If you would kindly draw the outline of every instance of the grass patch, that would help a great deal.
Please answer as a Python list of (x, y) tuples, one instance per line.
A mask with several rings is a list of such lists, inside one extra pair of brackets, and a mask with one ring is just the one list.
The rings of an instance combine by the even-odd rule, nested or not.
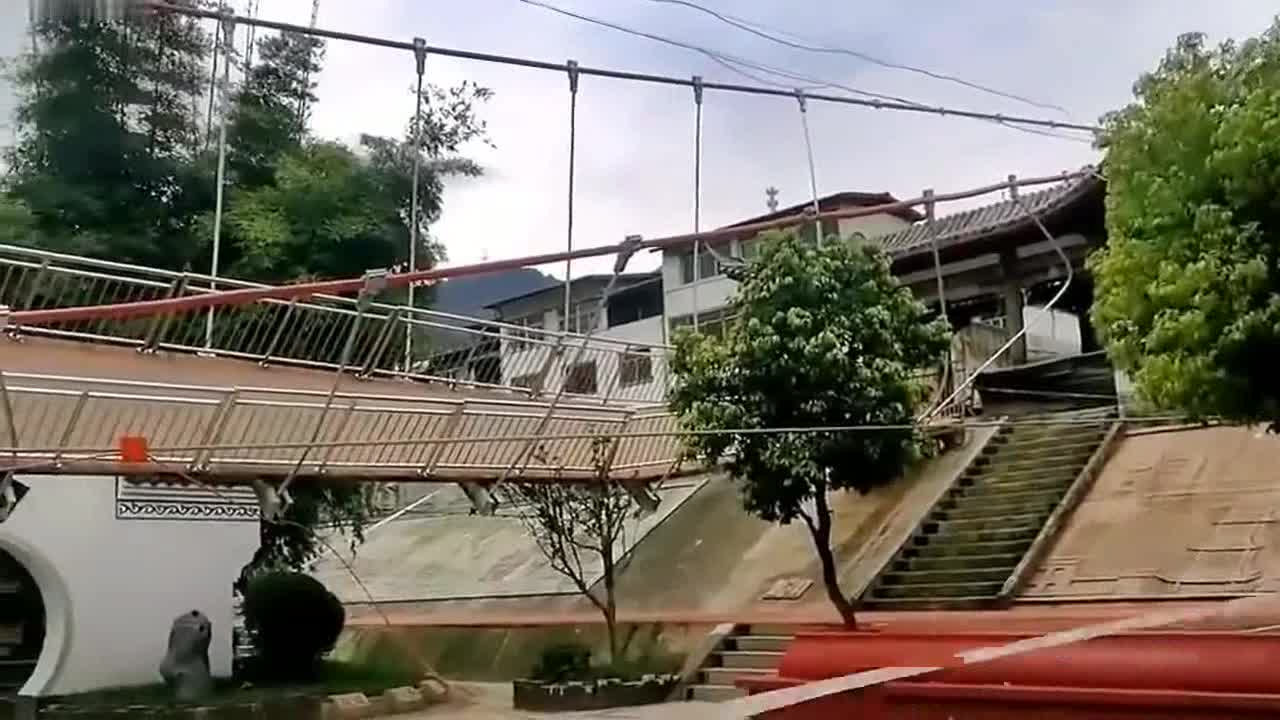
[[(319, 678), (315, 683), (284, 685), (254, 685), (231, 679), (216, 679), (213, 695), (198, 705), (209, 706), (234, 705), (279, 699), (283, 697), (322, 697), (334, 694), (361, 692), (375, 696), (392, 687), (414, 685), (420, 679), (416, 671), (408, 667), (370, 658), (363, 662), (326, 661), (322, 664)], [(53, 698), (49, 700), (50, 704), (88, 708), (113, 708), (131, 705), (178, 707), (186, 705), (173, 699), (170, 691), (162, 684), (132, 687), (115, 688)]]

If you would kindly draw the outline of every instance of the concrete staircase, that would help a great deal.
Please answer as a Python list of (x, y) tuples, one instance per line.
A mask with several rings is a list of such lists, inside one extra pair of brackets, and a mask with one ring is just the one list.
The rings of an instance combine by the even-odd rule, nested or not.
[(1033, 418), (1016, 418), (1010, 426), (1002, 428), (933, 509), (863, 596), (863, 604), (872, 607), (924, 608), (983, 607), (999, 601), (1002, 589), (1052, 513), (1102, 441), (1113, 420), (1114, 407), (1042, 414), (1041, 419), (1070, 419), (1088, 423), (1069, 425), (1016, 424)]
[(684, 699), (711, 702), (718, 702), (738, 698), (747, 694), (733, 684), (740, 677), (774, 675), (793, 636), (788, 628), (776, 626), (738, 626), (731, 634), (724, 638), (708, 656), (700, 671), (696, 683), (686, 686)]

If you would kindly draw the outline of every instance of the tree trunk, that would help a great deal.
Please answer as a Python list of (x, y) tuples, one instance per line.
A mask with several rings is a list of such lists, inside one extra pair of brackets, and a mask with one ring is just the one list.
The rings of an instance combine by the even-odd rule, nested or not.
[(617, 661), (618, 651), (616, 617), (615, 578), (615, 571), (612, 544), (605, 544), (605, 550), (602, 554), (603, 578), (605, 589), (605, 607), (603, 612), (605, 620), (609, 647), (609, 658), (611, 664)]
[(840, 586), (834, 554), (831, 548), (831, 538), (832, 522), (831, 513), (826, 496), (826, 488), (822, 485), (815, 494), (816, 516), (814, 521), (808, 524), (822, 568), (822, 578), (829, 600), (838, 612), (845, 627), (852, 630), (857, 628), (854, 604), (846, 597)]

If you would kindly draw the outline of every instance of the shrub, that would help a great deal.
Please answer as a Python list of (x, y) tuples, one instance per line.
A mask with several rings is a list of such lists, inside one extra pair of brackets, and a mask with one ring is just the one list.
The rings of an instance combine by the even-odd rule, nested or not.
[(590, 661), (592, 651), (587, 647), (577, 643), (563, 643), (547, 647), (542, 653), (532, 672), (532, 679), (544, 683), (561, 683), (569, 681), (585, 681), (592, 677)]
[(345, 612), (341, 603), (323, 584), (308, 575), (291, 572), (269, 572), (252, 579), (246, 588), (243, 606), (245, 625), (252, 637), (258, 656), (252, 665), (254, 678), (259, 681), (309, 681), (317, 678), (322, 656), (334, 647), (345, 621)]

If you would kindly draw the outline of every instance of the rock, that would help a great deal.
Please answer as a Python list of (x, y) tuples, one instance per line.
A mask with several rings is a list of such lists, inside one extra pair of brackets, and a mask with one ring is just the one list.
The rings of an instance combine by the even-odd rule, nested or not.
[(370, 717), (373, 713), (373, 708), (368, 697), (360, 692), (343, 694), (331, 695), (324, 711), (324, 718), (331, 720), (347, 720)]
[(159, 671), (167, 686), (174, 691), (176, 699), (183, 702), (198, 702), (206, 698), (214, 690), (208, 655), (211, 638), (211, 621), (197, 609), (180, 616), (173, 621), (169, 636), (167, 652), (160, 666)]
[(397, 713), (409, 712), (423, 708), (426, 703), (422, 693), (415, 687), (394, 687), (386, 690), (383, 695), (390, 712)]

